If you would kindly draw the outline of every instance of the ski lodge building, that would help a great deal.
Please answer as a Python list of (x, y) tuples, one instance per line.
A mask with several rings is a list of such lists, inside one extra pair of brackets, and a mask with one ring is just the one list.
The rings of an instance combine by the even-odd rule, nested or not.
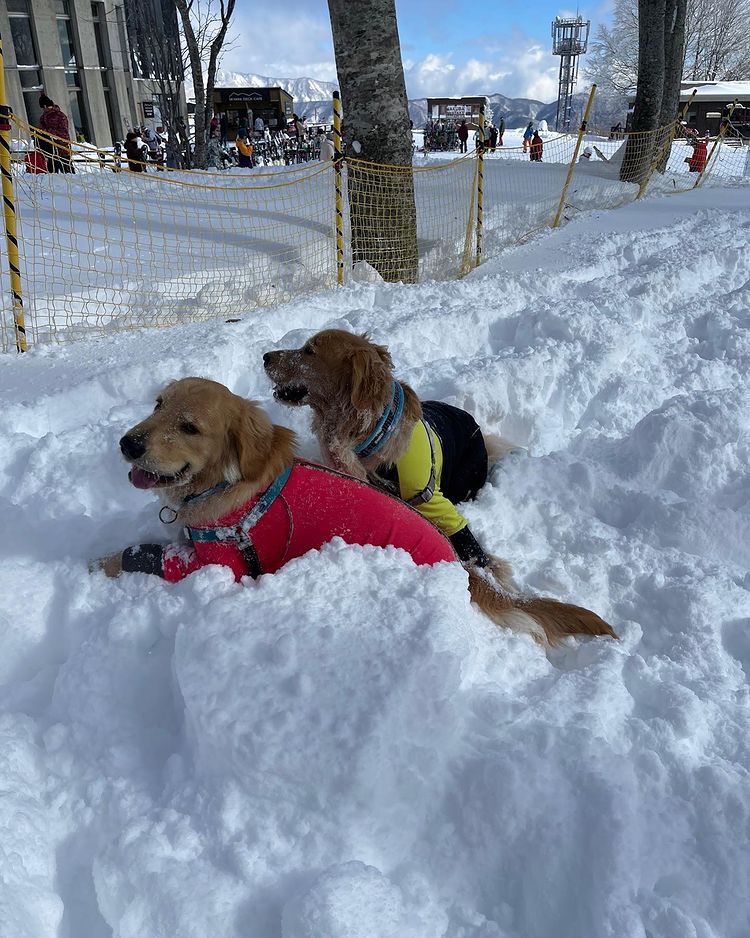
[(488, 99), (484, 96), (471, 96), (467, 97), (450, 97), (426, 98), (427, 112), (427, 120), (453, 122), (458, 125), (464, 118), (469, 125), (475, 128), (479, 126), (480, 107), (485, 104), (485, 116), (488, 121), (491, 117), (491, 110), (488, 105)]
[(222, 114), (226, 114), (228, 119), (228, 130), (232, 134), (238, 130), (241, 123), (251, 128), (254, 120), (261, 116), (265, 125), (273, 131), (286, 126), (286, 122), (293, 117), (293, 96), (279, 87), (219, 87), (214, 89), (212, 103), (214, 114), (220, 118)]
[[(40, 116), (39, 96), (44, 92), (68, 115), (71, 134), (101, 147), (107, 147), (124, 138), (130, 128), (143, 125), (154, 127), (162, 124), (161, 85), (151, 76), (149, 44), (139, 32), (134, 0), (11, 0), (0, 0), (0, 34), (3, 38), (4, 67), (8, 102), (19, 119), (36, 126)], [(177, 15), (173, 0), (138, 0), (153, 5), (152, 15), (161, 23), (167, 40), (179, 49)], [(175, 54), (175, 82), (182, 86), (181, 61)], [(180, 89), (185, 118), (184, 96)]]
[[(714, 137), (719, 131), (723, 111), (734, 103), (737, 103), (731, 119), (732, 125), (738, 137), (750, 143), (750, 81), (683, 81), (681, 85), (680, 102), (680, 110), (687, 103), (694, 89), (696, 94), (685, 118), (689, 126), (697, 129), (701, 136), (707, 132)], [(635, 101), (634, 96), (629, 100), (628, 125), (629, 126)]]

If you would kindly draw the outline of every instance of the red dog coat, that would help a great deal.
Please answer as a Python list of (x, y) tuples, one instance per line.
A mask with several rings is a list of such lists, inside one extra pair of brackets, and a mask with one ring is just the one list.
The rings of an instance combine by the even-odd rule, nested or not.
[(231, 568), (236, 577), (276, 572), (287, 561), (338, 537), (350, 544), (398, 547), (407, 550), (416, 564), (429, 565), (442, 561), (455, 561), (457, 557), (450, 542), (429, 522), (402, 501), (358, 480), (311, 462), (296, 461), (285, 479), (284, 474), (264, 493), (257, 494), (244, 505), (219, 519), (212, 525), (198, 525), (186, 529), (189, 543), (164, 545), (143, 545), (126, 549), (122, 557), (122, 570), (155, 573), (174, 583), (207, 564), (221, 564)]

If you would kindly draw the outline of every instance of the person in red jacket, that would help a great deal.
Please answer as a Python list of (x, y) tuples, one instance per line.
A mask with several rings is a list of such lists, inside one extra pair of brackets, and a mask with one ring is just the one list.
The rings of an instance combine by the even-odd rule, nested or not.
[(530, 161), (542, 161), (543, 149), (543, 142), (538, 130), (535, 130), (530, 145)]
[(47, 95), (43, 94), (38, 98), (42, 111), (39, 121), (39, 127), (46, 135), (50, 135), (53, 139), (47, 136), (39, 136), (39, 148), (45, 153), (47, 160), (47, 168), (50, 173), (74, 173), (71, 157), (70, 136), (68, 118), (60, 108)]
[(457, 135), (460, 142), (460, 153), (466, 153), (468, 149), (467, 143), (469, 134), (469, 129), (466, 121), (464, 118), (458, 128)]
[(685, 159), (688, 164), (690, 172), (702, 173), (705, 169), (708, 156), (707, 145), (707, 140), (704, 138), (700, 138), (695, 141), (692, 156)]

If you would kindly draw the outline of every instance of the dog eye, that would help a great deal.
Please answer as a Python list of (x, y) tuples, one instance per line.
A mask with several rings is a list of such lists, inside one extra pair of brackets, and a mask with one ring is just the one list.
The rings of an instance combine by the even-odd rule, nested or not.
[(199, 429), (194, 423), (190, 422), (184, 422), (180, 424), (180, 430), (184, 433), (190, 435), (196, 435), (200, 433)]
[(156, 401), (154, 408), (154, 412), (160, 409), (162, 405), (162, 399), (158, 398)]

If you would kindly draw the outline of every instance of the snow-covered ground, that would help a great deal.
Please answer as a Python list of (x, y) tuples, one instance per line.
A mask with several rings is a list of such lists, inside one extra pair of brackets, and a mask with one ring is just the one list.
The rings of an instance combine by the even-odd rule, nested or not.
[[(653, 197), (613, 212), (586, 215), (510, 251), (462, 281), (414, 286), (359, 284), (256, 313), (239, 323), (198, 324), (47, 347), (0, 360), (3, 541), (0, 682), (0, 935), (6, 938), (745, 938), (750, 932), (750, 337), (750, 187), (713, 188), (673, 198)], [(461, 567), (416, 568), (399, 553), (333, 545), (291, 563), (278, 574), (238, 585), (223, 568), (205, 569), (177, 586), (136, 574), (113, 581), (87, 573), (87, 560), (137, 541), (168, 538), (150, 496), (129, 486), (116, 441), (146, 413), (160, 384), (190, 374), (209, 376), (263, 402), (276, 419), (298, 429), (306, 455), (317, 453), (304, 414), (273, 403), (260, 356), (326, 325), (369, 331), (391, 347), (400, 374), (422, 393), (471, 408), (485, 428), (503, 433), (527, 449), (507, 459), (467, 514), (487, 548), (510, 559), (524, 587), (586, 604), (611, 620), (623, 641), (575, 641), (548, 657), (528, 640), (498, 630), (470, 606)]]
[[(336, 284), (334, 179), (331, 164), (313, 164), (208, 173), (114, 173), (93, 162), (87, 172), (58, 176), (16, 174), (21, 269), (29, 338), (34, 343), (144, 326), (233, 317), (245, 310), (277, 304)], [(506, 146), (486, 156), (484, 171), (484, 260), (496, 257), (507, 247), (549, 224), (556, 213), (576, 138), (545, 132), (544, 162), (532, 163), (520, 147), (521, 130), (506, 133)], [(474, 258), (475, 159), (460, 160), (455, 152), (414, 156), (420, 279), (456, 279)], [(619, 181), (618, 152), (624, 143), (594, 137), (586, 139), (603, 154), (577, 165), (566, 200), (563, 222), (585, 210), (617, 207), (636, 198), (638, 186)], [(720, 147), (707, 184), (750, 177), (750, 148)], [(684, 144), (674, 143), (667, 174), (653, 183), (674, 192), (693, 186), (696, 176), (689, 173), (684, 159), (691, 150)], [(4, 316), (0, 348), (14, 348), (10, 317), (10, 293), (3, 265), (0, 295)], [(373, 184), (389, 186), (388, 176), (374, 175)]]

